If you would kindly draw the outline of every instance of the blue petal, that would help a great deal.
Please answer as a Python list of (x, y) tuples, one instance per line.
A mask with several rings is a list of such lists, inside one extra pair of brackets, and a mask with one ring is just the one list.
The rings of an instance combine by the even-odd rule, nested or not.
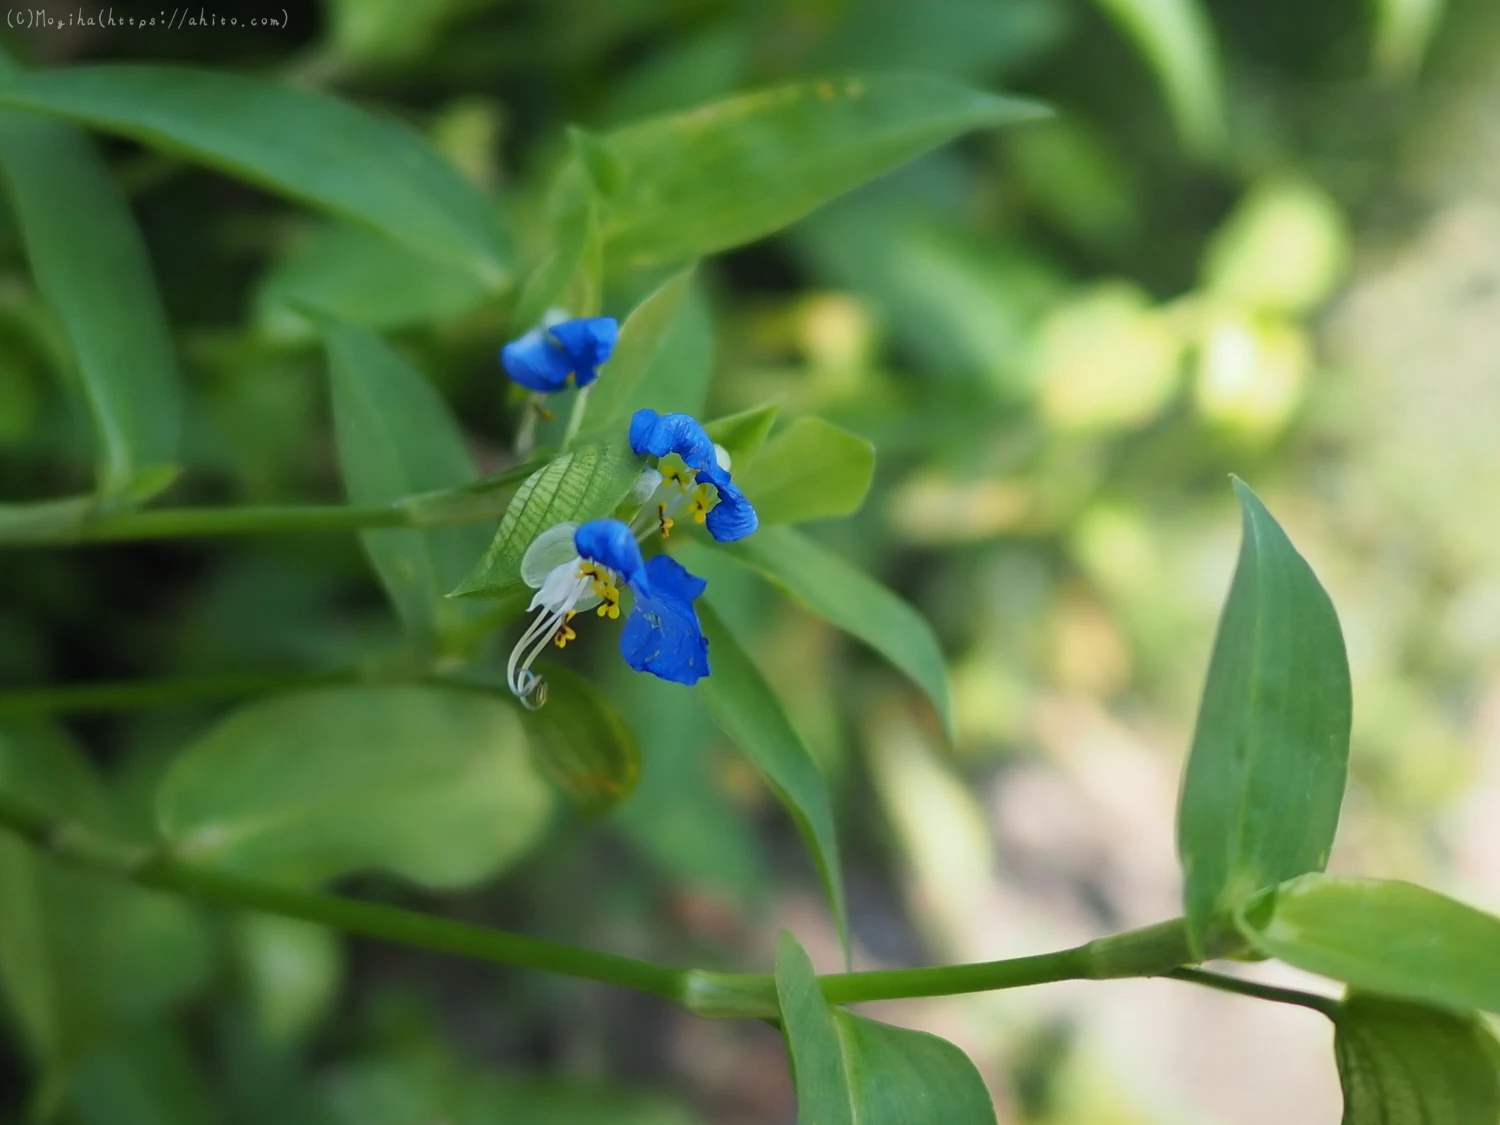
[(597, 368), (610, 359), (618, 337), (619, 326), (617, 321), (609, 316), (569, 320), (552, 326), (549, 331), (568, 358), (575, 377), (575, 385), (580, 388), (587, 387), (597, 379)]
[(621, 652), (629, 667), (672, 682), (690, 685), (709, 674), (708, 643), (692, 603), (705, 589), (706, 583), (689, 572), (669, 556), (659, 555), (645, 564), (652, 593), (643, 597), (638, 590), (635, 604), (621, 635)]
[(500, 354), (502, 364), (507, 374), (514, 382), (535, 392), (552, 393), (562, 389), (573, 370), (573, 365), (563, 350), (549, 340), (544, 329), (538, 327), (503, 347)]
[(740, 490), (727, 479), (715, 484), (718, 494), (718, 503), (707, 513), (706, 526), (713, 539), (720, 542), (731, 542), (746, 538), (758, 528), (758, 516), (752, 505)]
[(580, 557), (599, 563), (618, 573), (639, 597), (649, 597), (652, 591), (640, 550), (634, 535), (626, 524), (616, 519), (599, 519), (582, 524), (574, 533), (574, 543)]
[(707, 480), (716, 484), (722, 479), (727, 481), (729, 475), (718, 465), (714, 444), (700, 423), (688, 415), (679, 413), (662, 415), (648, 408), (637, 411), (632, 418), (629, 431), (632, 450), (639, 456), (664, 457), (675, 452), (688, 467), (697, 471), (700, 480)]

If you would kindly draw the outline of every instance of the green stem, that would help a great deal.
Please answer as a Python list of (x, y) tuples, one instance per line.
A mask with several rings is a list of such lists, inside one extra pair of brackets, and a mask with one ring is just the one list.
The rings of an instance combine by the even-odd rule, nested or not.
[(1294, 990), (1262, 984), (1225, 975), (1181, 966), (1164, 976), (1185, 981), (1221, 991), (1279, 1003), (1294, 1005), (1317, 1011), (1332, 1019), (1336, 1019), (1340, 1008), (1338, 1000)]
[[(262, 882), (194, 866), (165, 851), (110, 839), (80, 825), (62, 822), (0, 790), (0, 824), (63, 861), (114, 874), (144, 886), (173, 891), (215, 904), (280, 914), (387, 941), (617, 985), (669, 999), (702, 1016), (767, 1019), (779, 1016), (774, 979), (765, 974), (733, 974), (683, 969), (460, 923), (408, 910)], [(932, 968), (834, 974), (820, 978), (823, 993), (834, 1003), (937, 996), (1012, 988), (1065, 980), (1164, 975), (1329, 1011), (1333, 1002), (1180, 968), (1186, 955), (1185, 923), (1178, 919), (1052, 953), (993, 962)]]
[(355, 530), (407, 526), (411, 518), (405, 510), (389, 505), (364, 506), (330, 505), (326, 506), (273, 506), (163, 509), (121, 512), (92, 517), (79, 530), (77, 539), (89, 542), (108, 542), (303, 531)]
[(592, 386), (581, 389), (575, 396), (561, 445), (562, 449), (567, 450), (581, 427)]
[(278, 692), (350, 682), (359, 678), (353, 669), (334, 669), (322, 671), (230, 673), (149, 681), (100, 682), (7, 691), (0, 694), (0, 718), (47, 713), (75, 713), (134, 709), (235, 699)]

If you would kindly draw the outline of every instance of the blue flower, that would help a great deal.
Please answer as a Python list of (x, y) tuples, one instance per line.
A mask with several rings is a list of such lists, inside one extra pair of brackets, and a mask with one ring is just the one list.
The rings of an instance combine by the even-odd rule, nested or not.
[(709, 674), (708, 644), (693, 604), (706, 588), (706, 582), (690, 573), (675, 560), (662, 554), (644, 563), (631, 528), (619, 520), (603, 519), (580, 525), (574, 537), (579, 556), (607, 568), (622, 579), (634, 594), (634, 605), (621, 635), (621, 653), (631, 668), (673, 682), (690, 685)]
[(618, 336), (618, 322), (609, 316), (566, 320), (551, 325), (543, 324), (504, 346), (500, 354), (503, 367), (514, 382), (535, 392), (552, 393), (565, 389), (571, 375), (576, 388), (585, 388), (597, 380), (598, 368), (610, 359)]
[[(732, 480), (727, 464), (720, 464), (717, 449), (700, 423), (688, 415), (679, 413), (662, 415), (652, 409), (641, 409), (633, 415), (629, 429), (630, 444), (635, 455), (662, 458), (675, 455), (694, 473), (699, 488), (694, 500), (694, 512), (717, 541), (729, 542), (745, 538), (758, 528), (758, 517), (752, 505)], [(713, 486), (717, 500), (712, 506), (704, 485)]]

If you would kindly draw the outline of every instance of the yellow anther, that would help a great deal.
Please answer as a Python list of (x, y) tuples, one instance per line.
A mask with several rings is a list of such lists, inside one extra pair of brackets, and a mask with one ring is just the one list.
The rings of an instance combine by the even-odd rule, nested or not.
[(675, 521), (667, 514), (667, 505), (664, 503), (658, 503), (658, 522), (661, 535), (665, 539), (669, 537), (671, 529), (675, 525)]
[(536, 413), (541, 419), (549, 422), (554, 420), (555, 416), (552, 412), (539, 404), (535, 404), (535, 409)]
[(558, 629), (554, 637), (554, 643), (560, 649), (566, 646), (568, 642), (576, 639), (577, 634), (569, 623), (576, 614), (571, 610), (566, 613), (564, 621)]
[(695, 521), (701, 524), (706, 522), (707, 513), (713, 505), (709, 492), (709, 487), (704, 485), (699, 487), (693, 492), (690, 504), (690, 511)]
[(674, 454), (658, 462), (658, 469), (662, 474), (664, 483), (675, 485), (681, 492), (686, 493), (692, 489), (695, 483), (695, 474)]
[(602, 600), (596, 611), (599, 616), (617, 619), (620, 614), (619, 602), (620, 594), (618, 589), (612, 581), (600, 588), (596, 587), (598, 593)]

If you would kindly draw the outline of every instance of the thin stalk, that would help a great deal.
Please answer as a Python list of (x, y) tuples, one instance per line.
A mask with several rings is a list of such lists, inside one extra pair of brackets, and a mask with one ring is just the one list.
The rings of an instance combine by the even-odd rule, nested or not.
[[(487, 961), (546, 971), (623, 987), (669, 999), (698, 1014), (711, 1017), (773, 1019), (779, 1016), (774, 979), (766, 974), (733, 974), (683, 969), (471, 925), (403, 909), (257, 881), (188, 864), (162, 848), (144, 847), (104, 837), (81, 825), (61, 821), (0, 790), (0, 824), (60, 860), (219, 905), (283, 915), (382, 940)], [(1167, 975), (1271, 1000), (1301, 1004), (1331, 1014), (1336, 1007), (1332, 1001), (1186, 969), (1169, 963), (1186, 949), (1184, 922), (1179, 919), (1052, 953), (977, 964), (902, 970), (833, 974), (819, 979), (825, 995), (833, 1003), (924, 997), (1013, 988), (1065, 980)]]
[(412, 519), (406, 510), (392, 505), (309, 505), (301, 506), (261, 506), (202, 508), (191, 507), (119, 512), (89, 518), (77, 532), (77, 539), (86, 542), (114, 542), (288, 532), (354, 530), (409, 526)]
[(1331, 1019), (1336, 1019), (1340, 1008), (1339, 1002), (1331, 998), (1280, 987), (1262, 984), (1222, 974), (1182, 966), (1162, 975), (1221, 991), (1273, 1002), (1303, 1007), (1319, 1012)]

